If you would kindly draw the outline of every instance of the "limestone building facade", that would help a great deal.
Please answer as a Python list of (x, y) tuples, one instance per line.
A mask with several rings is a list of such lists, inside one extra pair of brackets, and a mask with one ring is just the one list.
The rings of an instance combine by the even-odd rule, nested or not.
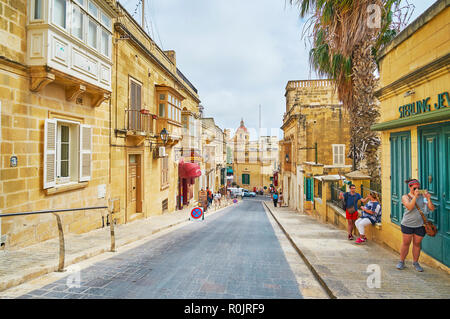
[(274, 136), (261, 136), (255, 140), (251, 140), (250, 131), (245, 125), (243, 118), (239, 126), (236, 130), (234, 135), (229, 140), (229, 147), (232, 151), (232, 165), (233, 183), (250, 191), (260, 190), (266, 188), (266, 192), (272, 184), (274, 172), (278, 165), (279, 154), (278, 153), (278, 138)]
[(333, 80), (303, 80), (301, 81), (288, 81), (285, 92), (286, 104), (286, 112), (283, 118), (283, 138), (280, 142), (280, 170), (278, 190), (283, 193), (284, 205), (300, 211), (312, 209), (314, 203), (315, 193), (320, 188), (320, 179), (314, 178), (321, 175), (334, 174), (343, 174), (350, 171), (352, 167), (350, 159), (346, 156), (350, 143), (350, 138), (348, 124), (348, 116), (338, 98)]
[[(107, 206), (110, 194), (109, 171), (109, 109), (112, 90), (113, 46), (113, 21), (119, 16), (115, 1), (58, 1), (42, 0), (38, 1), (4, 1), (0, 3), (0, 38), (5, 40), (0, 43), (0, 88), (1, 146), (0, 211), (7, 213), (54, 209)], [(58, 236), (55, 217), (50, 214), (17, 216), (1, 219), (1, 240), (7, 247), (20, 247)], [(105, 208), (91, 211), (67, 212), (62, 215), (64, 230), (79, 233), (102, 227), (102, 219), (106, 214)]]
[(111, 109), (111, 119), (113, 127), (111, 131), (111, 181), (113, 185), (111, 197), (120, 199), (120, 212), (118, 216), (119, 222), (128, 222), (138, 219), (173, 211), (194, 202), (194, 190), (198, 175), (186, 175), (187, 167), (191, 164), (200, 168), (199, 161), (195, 161), (199, 135), (194, 122), (199, 116), (199, 99), (197, 90), (178, 69), (176, 63), (176, 53), (172, 51), (162, 51), (150, 37), (122, 6), (118, 5), (120, 14), (114, 25), (115, 34), (114, 87)]

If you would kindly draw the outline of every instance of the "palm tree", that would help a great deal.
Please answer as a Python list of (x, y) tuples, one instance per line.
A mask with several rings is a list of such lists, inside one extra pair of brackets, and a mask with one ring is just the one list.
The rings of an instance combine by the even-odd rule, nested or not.
[(374, 94), (379, 81), (375, 74), (377, 69), (376, 54), (384, 46), (395, 36), (406, 21), (393, 22), (394, 12), (401, 19), (407, 20), (408, 14), (399, 16), (398, 11), (412, 8), (409, 4), (405, 8), (400, 8), (400, 0), (289, 0), (290, 4), (299, 6), (301, 19), (312, 13), (308, 26), (310, 32), (309, 36), (313, 39), (310, 54), (310, 62), (319, 75), (334, 79), (339, 97), (350, 116), (351, 146), (348, 156), (353, 159), (357, 166), (365, 158), (368, 171), (375, 183), (380, 183), (380, 166), (377, 153), (380, 142), (377, 133), (370, 130), (371, 125), (380, 117)]

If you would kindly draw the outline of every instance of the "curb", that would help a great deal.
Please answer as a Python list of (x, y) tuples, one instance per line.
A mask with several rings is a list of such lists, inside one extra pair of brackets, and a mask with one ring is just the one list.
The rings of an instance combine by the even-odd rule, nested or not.
[[(0, 293), (6, 290), (20, 285), (32, 280), (48, 274), (57, 271), (59, 265), (55, 264), (55, 266), (45, 266), (37, 270), (25, 274), (21, 276), (8, 276), (5, 281), (0, 278)], [(149, 237), (155, 234), (181, 224), (189, 221), (189, 216), (177, 222), (169, 224), (153, 230), (148, 234), (144, 235), (139, 235), (131, 238), (125, 239), (121, 242), (116, 237), (116, 249)], [(80, 254), (75, 254), (72, 256), (66, 256), (65, 264), (64, 265), (66, 269), (69, 266), (110, 251), (109, 246), (94, 250), (86, 250)], [(231, 204), (213, 211), (209, 210), (204, 214), (207, 215), (219, 212), (223, 209), (230, 207), (235, 204)], [(240, 200), (236, 205), (242, 202)]]
[(300, 255), (304, 262), (325, 291), (331, 299), (337, 299), (337, 298), (332, 291), (328, 286), (324, 280), (319, 274), (300, 249), (295, 243), (291, 236), (290, 235), (286, 230), (272, 211), (272, 210), (267, 204), (264, 200), (263, 203), (270, 213), (288, 239), (291, 244), (298, 254)]

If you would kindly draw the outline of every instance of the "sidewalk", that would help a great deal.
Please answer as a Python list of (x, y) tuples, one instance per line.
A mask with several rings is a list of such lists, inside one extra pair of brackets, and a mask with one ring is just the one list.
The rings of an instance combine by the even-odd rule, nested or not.
[[(266, 206), (294, 244), (307, 260), (312, 271), (316, 273), (317, 277), (336, 298), (410, 299), (415, 298), (435, 299), (440, 298), (450, 298), (450, 276), (444, 272), (429, 267), (423, 264), (424, 272), (420, 273), (414, 270), (411, 261), (406, 261), (406, 268), (401, 271), (395, 268), (400, 255), (373, 242), (368, 242), (361, 245), (355, 244), (355, 241), (349, 241), (345, 230), (338, 229), (331, 225), (322, 223), (310, 216), (296, 212), (287, 208), (274, 207), (272, 202), (265, 201)], [(379, 265), (381, 272), (381, 288), (369, 288), (367, 283), (370, 274), (367, 270), (369, 265)]]
[[(58, 269), (59, 256), (59, 237), (17, 250), (8, 250), (0, 251), (0, 291), (19, 285), (30, 280), (55, 271)], [(184, 208), (186, 209), (134, 221), (126, 224), (115, 225), (115, 236), (116, 250), (123, 246), (147, 237), (151, 235), (189, 220), (189, 215), (192, 208)], [(70, 265), (109, 251), (111, 246), (110, 228), (109, 226), (79, 235), (75, 234), (64, 234), (65, 242), (65, 268)], [(213, 205), (205, 214), (206, 215), (219, 211), (226, 206), (215, 210)]]

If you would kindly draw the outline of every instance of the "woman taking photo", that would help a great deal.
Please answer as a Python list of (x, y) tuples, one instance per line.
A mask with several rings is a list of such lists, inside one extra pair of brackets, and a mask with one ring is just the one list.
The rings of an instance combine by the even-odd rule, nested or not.
[(434, 211), (435, 208), (432, 202), (430, 193), (426, 192), (422, 195), (419, 191), (420, 187), (420, 182), (416, 179), (412, 179), (406, 181), (410, 190), (408, 194), (402, 196), (402, 203), (405, 208), (403, 217), (401, 223), (401, 229), (403, 237), (403, 240), (400, 252), (400, 260), (397, 265), (397, 269), (401, 270), (405, 268), (405, 259), (408, 254), (411, 241), (413, 244), (412, 252), (413, 256), (413, 265), (417, 271), (422, 272), (423, 269), (418, 262), (421, 249), (421, 243), (426, 233), (423, 219), (416, 205), (425, 213), (425, 209), (427, 206), (430, 211)]

